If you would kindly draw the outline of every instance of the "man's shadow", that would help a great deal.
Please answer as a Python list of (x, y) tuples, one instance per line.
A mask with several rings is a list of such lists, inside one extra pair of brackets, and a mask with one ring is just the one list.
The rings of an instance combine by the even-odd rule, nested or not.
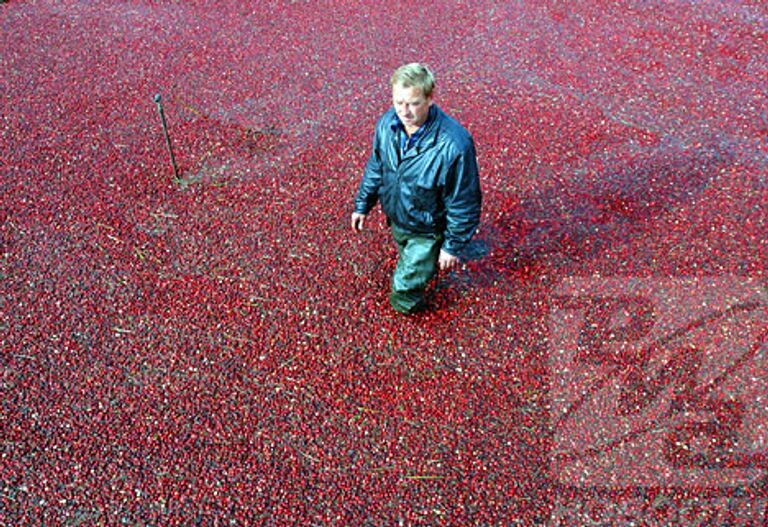
[(466, 248), (462, 256), (468, 272), (454, 273), (447, 281), (469, 287), (487, 287), (511, 279), (519, 280), (545, 271), (566, 274), (589, 274), (594, 260), (608, 249), (615, 249), (621, 258), (638, 260), (630, 263), (642, 264), (647, 255), (627, 251), (634, 237), (653, 231), (655, 222), (666, 213), (697, 198), (711, 184), (717, 181), (720, 171), (733, 163), (735, 154), (717, 147), (688, 149), (666, 145), (647, 152), (642, 152), (631, 161), (607, 160), (601, 172), (579, 176), (544, 174), (536, 178), (541, 180), (540, 186), (525, 194), (510, 197), (504, 210), (491, 210), (487, 215), (496, 219), (482, 224), (478, 233)]

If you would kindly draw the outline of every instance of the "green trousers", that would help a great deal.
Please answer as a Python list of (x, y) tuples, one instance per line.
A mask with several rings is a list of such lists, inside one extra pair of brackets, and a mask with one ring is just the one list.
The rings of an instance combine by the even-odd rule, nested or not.
[(399, 252), (399, 258), (392, 279), (392, 287), (390, 297), (390, 303), (395, 310), (402, 313), (411, 313), (420, 309), (424, 306), (424, 293), (429, 281), (433, 278), (436, 273), (438, 256), (443, 240), (442, 235), (412, 234), (404, 231), (393, 224), (391, 227), (393, 236)]

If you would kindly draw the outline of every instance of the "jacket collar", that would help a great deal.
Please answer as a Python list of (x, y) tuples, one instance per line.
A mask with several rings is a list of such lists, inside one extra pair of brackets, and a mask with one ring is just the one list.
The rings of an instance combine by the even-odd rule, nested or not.
[[(442, 114), (442, 110), (437, 105), (433, 103), (429, 111), (428, 117), (424, 124), (420, 127), (416, 133), (420, 134), (421, 136), (417, 144), (405, 154), (408, 156), (415, 152), (419, 152), (428, 146), (433, 146), (437, 138), (436, 132), (437, 128), (436, 124)], [(404, 127), (397, 114), (393, 111), (392, 120), (390, 124), (391, 129), (395, 138), (397, 137), (397, 131), (401, 129), (404, 133)]]

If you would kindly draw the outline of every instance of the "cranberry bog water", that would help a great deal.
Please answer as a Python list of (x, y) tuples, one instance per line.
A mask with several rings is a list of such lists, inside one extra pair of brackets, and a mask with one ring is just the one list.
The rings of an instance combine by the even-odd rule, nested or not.
[[(762, 525), (766, 522), (768, 454), (766, 307), (768, 7), (760, 1), (518, 1), (346, 2), (341, 0), (238, 2), (11, 0), (0, 4), (0, 392), (0, 524), (17, 526), (548, 525)], [(432, 309), (408, 319), (391, 312), (386, 299), (396, 251), (378, 208), (367, 231), (355, 236), (348, 225), (353, 196), (370, 148), (373, 124), (390, 103), (389, 76), (398, 65), (412, 60), (429, 64), (437, 77), (436, 103), (463, 123), (476, 140), (484, 195), (482, 224), (458, 271), (441, 275), (431, 291)], [(171, 163), (155, 95), (160, 95), (176, 169)]]

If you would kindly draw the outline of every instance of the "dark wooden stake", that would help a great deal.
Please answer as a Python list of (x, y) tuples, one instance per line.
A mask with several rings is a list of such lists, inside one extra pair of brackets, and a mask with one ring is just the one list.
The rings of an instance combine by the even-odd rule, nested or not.
[(161, 100), (161, 94), (157, 93), (153, 98), (157, 105), (161, 120), (164, 134), (173, 170), (174, 179), (179, 180), (179, 173), (177, 165), (175, 159), (167, 127), (164, 111)]

